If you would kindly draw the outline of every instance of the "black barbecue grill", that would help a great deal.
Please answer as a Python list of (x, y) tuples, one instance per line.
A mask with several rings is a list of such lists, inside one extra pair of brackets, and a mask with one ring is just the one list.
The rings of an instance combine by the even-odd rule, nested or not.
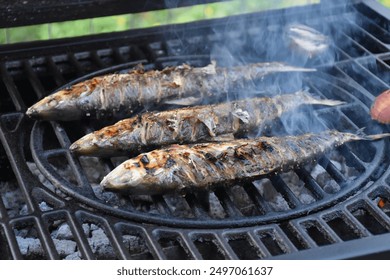
[[(377, 124), (370, 119), (368, 112), (374, 98), (390, 86), (390, 13), (374, 1), (350, 2), (344, 6), (326, 3), (243, 15), (171, 26), (166, 26), (74, 38), (0, 46), (0, 221), (0, 259), (253, 259), (390, 258), (390, 194), (389, 141), (348, 143), (315, 162), (293, 171), (264, 177), (259, 180), (238, 183), (226, 188), (219, 186), (213, 191), (180, 195), (129, 196), (103, 191), (97, 182), (123, 159), (77, 157), (68, 152), (69, 145), (83, 135), (105, 125), (103, 121), (84, 120), (79, 122), (40, 122), (29, 119), (24, 114), (27, 108), (56, 89), (86, 78), (112, 72), (124, 71), (141, 64), (147, 69), (161, 69), (167, 66), (185, 63), (196, 66), (208, 65), (211, 59), (230, 64), (219, 57), (226, 51), (241, 62), (281, 60), (317, 68), (318, 72), (301, 75), (289, 75), (277, 80), (262, 81), (263, 85), (291, 91), (298, 89), (294, 82), (299, 77), (302, 86), (321, 97), (343, 100), (347, 104), (334, 108), (319, 107), (313, 113), (322, 129), (331, 128), (354, 132), (364, 128), (367, 134), (389, 131), (388, 126)], [(134, 6), (118, 4), (122, 1), (98, 1), (93, 8), (79, 0), (77, 6), (67, 6), (60, 1), (31, 12), (17, 1), (13, 9), (2, 12), (0, 26), (5, 27), (88, 17), (95, 10), (95, 16), (164, 8), (160, 1), (147, 1), (148, 6), (134, 0)], [(285, 25), (296, 22), (302, 23), (332, 35), (331, 56), (304, 57), (300, 54), (292, 55), (291, 50), (272, 52), (271, 42), (264, 40), (264, 33), (278, 41)], [(59, 7), (67, 7), (58, 19), (51, 16)], [(213, 1), (183, 1), (182, 6)], [(307, 113), (303, 109), (292, 114)]]

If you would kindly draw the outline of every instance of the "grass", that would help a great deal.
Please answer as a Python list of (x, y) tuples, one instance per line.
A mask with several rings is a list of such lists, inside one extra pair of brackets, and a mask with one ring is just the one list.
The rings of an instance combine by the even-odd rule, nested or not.
[[(46, 40), (52, 38), (62, 38), (79, 36), (109, 32), (121, 31), (131, 29), (142, 28), (166, 24), (181, 23), (213, 18), (223, 17), (231, 15), (270, 9), (278, 9), (287, 7), (314, 3), (318, 3), (320, 0), (279, 0), (275, 1), (255, 0), (235, 0), (228, 2), (223, 2), (172, 9), (168, 11), (164, 10), (125, 15), (104, 17), (47, 24), (42, 24), (31, 26), (0, 29), (0, 44), (22, 42), (38, 40)], [(390, 7), (390, 0), (378, 0), (385, 6)]]

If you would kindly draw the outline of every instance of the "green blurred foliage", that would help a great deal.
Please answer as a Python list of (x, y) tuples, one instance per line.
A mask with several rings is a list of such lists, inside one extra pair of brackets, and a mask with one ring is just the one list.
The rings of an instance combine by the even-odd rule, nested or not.
[[(181, 23), (213, 18), (224, 17), (230, 15), (252, 12), (269, 9), (278, 9), (293, 6), (317, 3), (320, 0), (277, 0), (273, 1), (257, 0), (234, 0), (234, 1), (214, 3), (174, 9), (148, 12), (133, 14), (72, 21), (58, 23), (34, 25), (35, 26), (20, 27), (5, 29), (0, 29), (0, 44), (39, 40), (44, 40), (52, 38), (60, 38), (80, 36), (99, 33), (121, 31), (130, 29), (143, 28), (159, 25)], [(390, 0), (378, 0), (385, 6), (390, 7)]]

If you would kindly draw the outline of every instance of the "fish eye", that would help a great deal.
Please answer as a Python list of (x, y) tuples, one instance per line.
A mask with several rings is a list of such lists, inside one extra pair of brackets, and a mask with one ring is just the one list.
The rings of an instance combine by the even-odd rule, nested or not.
[(50, 100), (51, 101), (47, 104), (51, 107), (54, 107), (58, 105), (58, 104), (57, 100), (54, 99)]

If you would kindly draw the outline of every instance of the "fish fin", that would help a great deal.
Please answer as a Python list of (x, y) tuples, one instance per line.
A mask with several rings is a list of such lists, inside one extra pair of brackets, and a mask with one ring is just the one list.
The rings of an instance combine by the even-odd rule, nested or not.
[(315, 105), (334, 106), (337, 106), (342, 105), (347, 103), (344, 101), (337, 100), (331, 99), (323, 99), (315, 97), (312, 96), (308, 88), (306, 88), (302, 90), (297, 92), (296, 95), (297, 93), (298, 98), (302, 98), (304, 103), (308, 104)]
[(243, 111), (240, 107), (239, 109), (234, 110), (232, 113), (233, 116), (239, 119), (244, 123), (249, 123), (249, 119), (250, 117), (248, 112), (247, 111)]
[(215, 132), (216, 126), (213, 116), (208, 115), (204, 114), (201, 114), (197, 116), (197, 119), (201, 122), (206, 126), (210, 136), (214, 137), (216, 136)]
[(140, 63), (138, 64), (128, 71), (128, 74), (144, 74), (145, 72), (145, 71), (144, 67), (142, 63)]
[(365, 140), (372, 141), (379, 140), (385, 138), (390, 137), (390, 133), (383, 133), (379, 134), (367, 135), (364, 133), (365, 127), (358, 129), (355, 134), (359, 139), (356, 140)]
[(164, 101), (165, 104), (170, 105), (187, 106), (197, 104), (201, 101), (201, 98), (195, 97), (188, 97), (184, 98), (176, 99), (172, 100), (168, 100)]
[(235, 139), (234, 134), (232, 133), (229, 133), (225, 134), (219, 135), (215, 137), (213, 137), (214, 142), (215, 141), (230, 141)]
[(193, 71), (203, 73), (201, 74), (214, 75), (216, 74), (216, 61), (214, 60), (212, 60), (211, 63), (206, 66), (199, 68), (193, 68)]

